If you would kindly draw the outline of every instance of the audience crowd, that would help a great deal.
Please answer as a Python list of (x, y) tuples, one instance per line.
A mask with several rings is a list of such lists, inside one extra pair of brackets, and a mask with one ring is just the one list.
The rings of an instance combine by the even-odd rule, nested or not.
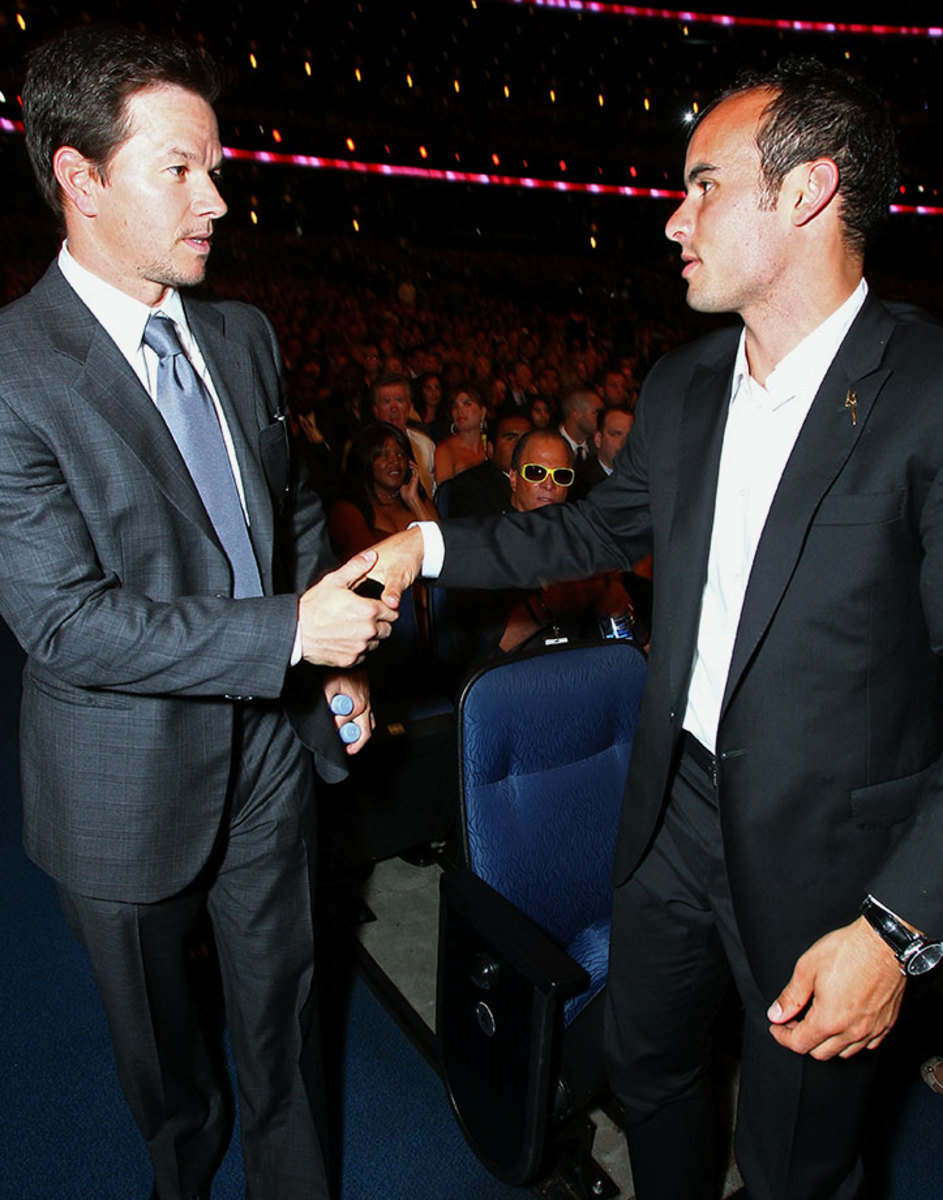
[[(579, 499), (605, 478), (632, 424), (634, 405), (647, 370), (661, 354), (716, 321), (691, 312), (670, 271), (571, 259), (548, 252), (537, 257), (490, 249), (480, 251), (346, 241), (241, 234), (231, 229), (216, 249), (207, 291), (261, 306), (276, 326), (285, 359), (291, 425), (296, 447), (327, 510), (334, 551), (343, 559), (414, 520), (485, 515), (527, 506), (529, 490), (549, 504)], [(622, 580), (598, 580), (548, 596), (461, 595), (435, 606), (454, 626), (436, 644), (460, 674), (499, 653), (532, 644), (565, 628), (570, 636), (592, 636), (629, 611), (641, 645), (646, 644), (653, 564), (648, 559)], [(0, 302), (12, 299), (39, 277), (56, 243), (47, 225), (24, 228), (24, 221), (0, 226), (0, 244), (16, 245), (0, 266)], [(519, 496), (514, 494), (511, 460), (517, 441), (532, 431), (552, 433), (532, 458), (566, 459), (574, 474), (572, 485), (530, 484), (517, 476)], [(427, 618), (429, 599), (420, 586), (410, 631), (427, 651), (435, 640)], [(917, 282), (882, 281), (882, 291), (926, 304)]]

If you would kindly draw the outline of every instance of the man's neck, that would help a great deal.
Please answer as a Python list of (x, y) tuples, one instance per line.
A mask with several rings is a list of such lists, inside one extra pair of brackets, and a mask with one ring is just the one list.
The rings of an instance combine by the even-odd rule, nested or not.
[(751, 376), (762, 385), (780, 362), (806, 337), (816, 329), (844, 303), (862, 281), (861, 260), (848, 261), (845, 271), (826, 273), (826, 279), (816, 286), (801, 290), (798, 294), (782, 297), (778, 303), (773, 302), (742, 314), (746, 331), (746, 352)]

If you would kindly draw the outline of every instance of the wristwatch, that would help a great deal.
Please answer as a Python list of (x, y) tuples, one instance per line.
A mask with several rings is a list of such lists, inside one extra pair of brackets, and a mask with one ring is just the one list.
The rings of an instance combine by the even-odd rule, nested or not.
[(910, 929), (893, 913), (869, 894), (862, 903), (860, 911), (871, 926), (893, 951), (902, 974), (909, 977), (921, 976), (935, 967), (943, 960), (943, 942), (930, 940)]

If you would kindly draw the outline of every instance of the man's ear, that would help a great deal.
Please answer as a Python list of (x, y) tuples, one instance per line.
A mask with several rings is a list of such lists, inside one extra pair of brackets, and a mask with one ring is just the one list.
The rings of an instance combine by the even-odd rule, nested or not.
[(824, 210), (830, 203), (837, 193), (840, 181), (840, 174), (838, 166), (832, 159), (823, 157), (801, 165), (795, 169), (798, 174), (793, 211), (795, 225), (804, 225)]
[(490, 439), (486, 441), (486, 458), (490, 460), (494, 458), (494, 443)]
[(101, 186), (101, 179), (99, 169), (73, 147), (64, 146), (57, 149), (53, 157), (53, 170), (65, 200), (70, 203), (84, 216), (93, 217), (98, 214), (98, 200), (97, 193)]

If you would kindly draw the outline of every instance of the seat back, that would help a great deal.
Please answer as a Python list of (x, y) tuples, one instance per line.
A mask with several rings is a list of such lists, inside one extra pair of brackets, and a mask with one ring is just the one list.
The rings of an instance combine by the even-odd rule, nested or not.
[(468, 681), (459, 702), (460, 783), (464, 849), (469, 868), (526, 914), (563, 947), (590, 923), (608, 916), (611, 908), (610, 867), (646, 668), (644, 656), (629, 643), (614, 641), (553, 649), (512, 657), (487, 667)]
[(450, 478), (437, 485), (434, 502), (440, 520), (446, 520), (449, 516), (450, 499), (452, 487), (452, 479)]

